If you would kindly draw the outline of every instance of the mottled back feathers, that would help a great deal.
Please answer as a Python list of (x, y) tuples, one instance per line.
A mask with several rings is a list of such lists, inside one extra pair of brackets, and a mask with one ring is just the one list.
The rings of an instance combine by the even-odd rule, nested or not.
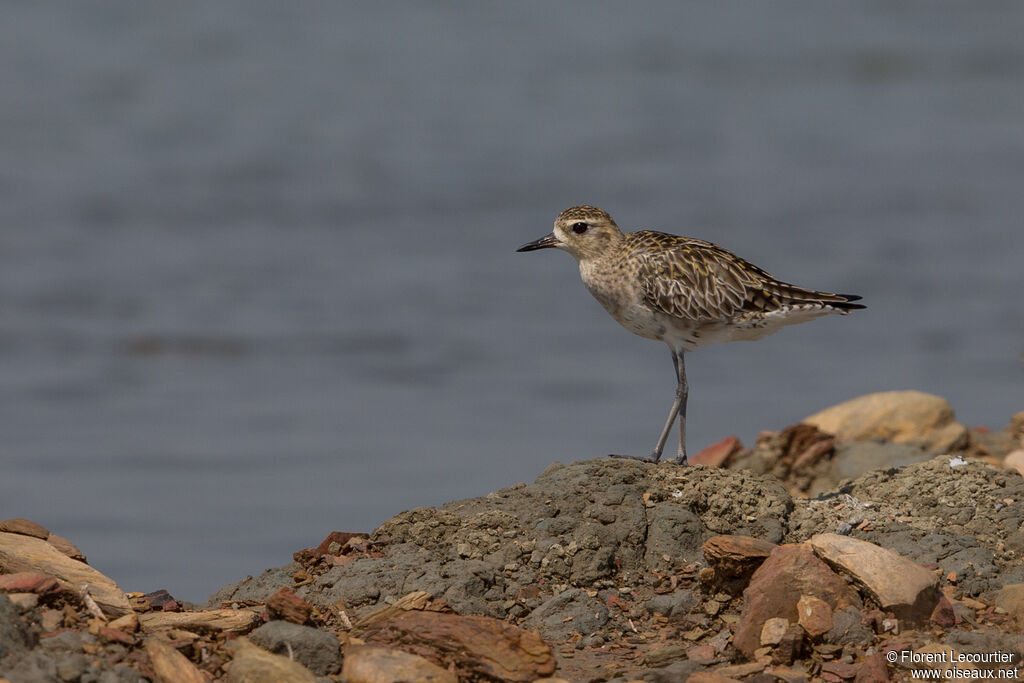
[(635, 261), (645, 299), (652, 308), (668, 315), (691, 320), (730, 321), (759, 318), (764, 315), (798, 306), (816, 306), (831, 308), (843, 312), (865, 306), (849, 303), (861, 297), (814, 291), (778, 281), (765, 271), (711, 242), (645, 230), (626, 234), (620, 255), (622, 259)]

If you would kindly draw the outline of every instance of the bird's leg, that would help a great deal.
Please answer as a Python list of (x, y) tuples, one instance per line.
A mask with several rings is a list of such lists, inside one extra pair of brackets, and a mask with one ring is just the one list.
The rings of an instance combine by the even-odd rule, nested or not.
[[(682, 365), (682, 354), (672, 349), (672, 358), (677, 377), (677, 389), (675, 399), (663, 429), (660, 435), (654, 450), (650, 456), (646, 457), (626, 455), (611, 455), (610, 457), (633, 459), (656, 463), (660, 461), (663, 451), (672, 427), (679, 413), (681, 406), (685, 408), (686, 392), (685, 374), (680, 380), (680, 369)], [(682, 444), (684, 428), (681, 422), (681, 431), (680, 462), (685, 463), (685, 449)]]
[(686, 378), (684, 352), (674, 353), (673, 354), (677, 370), (677, 388), (675, 404), (678, 412), (679, 432), (679, 445), (677, 459), (677, 463), (681, 465), (687, 465), (686, 438), (686, 416), (688, 393), (688, 383)]

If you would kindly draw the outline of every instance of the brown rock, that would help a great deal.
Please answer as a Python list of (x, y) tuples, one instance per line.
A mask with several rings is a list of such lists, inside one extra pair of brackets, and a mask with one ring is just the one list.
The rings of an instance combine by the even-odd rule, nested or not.
[(6, 593), (8, 600), (19, 607), (24, 610), (31, 609), (37, 606), (39, 602), (39, 595), (34, 593)]
[(930, 617), (938, 601), (938, 578), (935, 574), (891, 551), (862, 540), (836, 534), (819, 534), (806, 541), (822, 559), (852, 576), (855, 580), (869, 591), (873, 599), (885, 610), (893, 613), (897, 618), (920, 624)]
[(967, 429), (956, 420), (947, 399), (917, 391), (891, 391), (865, 395), (835, 406), (805, 418), (802, 422), (816, 427), (822, 431), (836, 435), (839, 439), (856, 441), (879, 438), (899, 443), (919, 443), (933, 451), (945, 451), (966, 443)]
[(830, 661), (822, 663), (821, 671), (836, 675), (839, 679), (853, 679), (857, 674), (861, 666), (853, 663), (846, 663), (839, 661)]
[(342, 675), (348, 683), (458, 683), (458, 677), (453, 673), (420, 656), (388, 648), (363, 645), (346, 647)]
[(765, 622), (769, 618), (780, 617), (796, 623), (798, 619), (797, 603), (802, 595), (813, 595), (822, 599), (834, 609), (852, 604), (859, 606), (859, 596), (804, 544), (789, 544), (775, 548), (764, 563), (754, 572), (748, 587), (744, 592), (744, 606), (734, 640), (735, 646), (749, 658), (760, 645), (760, 635)]
[(857, 673), (854, 679), (855, 683), (888, 683), (890, 679), (886, 662), (881, 652), (866, 656), (860, 664), (860, 668)]
[(702, 465), (716, 467), (722, 467), (727, 465), (734, 459), (736, 455), (744, 450), (743, 446), (738, 437), (731, 436), (707, 447), (688, 459), (690, 465)]
[(831, 607), (823, 600), (811, 595), (801, 595), (797, 604), (798, 622), (811, 638), (817, 638), (832, 629), (834, 624)]
[(155, 638), (147, 638), (144, 646), (154, 672), (154, 679), (156, 683), (206, 683), (206, 679), (200, 671), (183, 655), (170, 646)]
[(16, 572), (14, 573), (0, 575), (0, 592), (7, 593), (23, 593), (46, 594), (62, 591), (61, 586), (57, 578), (51, 575), (37, 572)]
[(711, 583), (713, 587), (737, 594), (745, 588), (751, 576), (777, 545), (770, 542), (744, 535), (720, 535), (709, 538), (702, 546), (703, 553), (714, 574)]
[(97, 635), (108, 641), (123, 644), (129, 646), (134, 645), (135, 641), (134, 636), (117, 629), (106, 626), (101, 626), (98, 630)]
[(704, 671), (702, 672), (696, 672), (692, 674), (686, 679), (686, 683), (738, 683), (737, 679), (722, 675), (712, 671)]
[(138, 632), (140, 625), (138, 615), (134, 613), (130, 613), (114, 620), (109, 623), (110, 628), (118, 629), (127, 633), (134, 633)]
[(742, 678), (759, 673), (765, 669), (765, 664), (760, 662), (748, 662), (720, 667), (714, 670), (714, 673), (726, 677)]
[(937, 603), (932, 613), (930, 618), (932, 622), (941, 627), (947, 628), (956, 625), (957, 619), (951, 602), (944, 595), (940, 595)]
[(7, 572), (37, 572), (54, 576), (64, 589), (80, 594), (86, 586), (89, 593), (107, 616), (118, 616), (130, 612), (131, 608), (127, 598), (114, 581), (84, 563), (68, 557), (40, 538), (19, 534), (0, 532), (0, 568)]
[(307, 623), (312, 613), (312, 606), (288, 588), (283, 586), (266, 601), (267, 612), (272, 619), (281, 619), (301, 625)]
[(771, 655), (771, 660), (773, 664), (781, 664), (788, 665), (801, 658), (805, 648), (805, 633), (802, 627), (796, 624), (791, 624)]
[(445, 668), (453, 668), (459, 677), (474, 680), (524, 682), (551, 675), (555, 669), (555, 660), (550, 649), (536, 633), (523, 630), (493, 618), (411, 610), (402, 613), (383, 623), (370, 626), (359, 635), (369, 644), (385, 645), (400, 644), (404, 651), (423, 656)]
[(49, 530), (42, 526), (32, 521), (20, 518), (13, 518), (4, 521), (0, 521), (0, 532), (5, 532), (25, 535), (45, 540), (50, 534)]
[[(347, 532), (333, 531), (315, 548), (309, 548), (298, 551), (293, 555), (293, 559), (297, 562), (303, 563), (318, 559), (326, 555), (336, 555), (341, 554), (350, 540), (354, 538), (368, 538), (369, 534), (362, 532)], [(331, 547), (336, 545), (336, 549)]]
[(231, 640), (227, 647), (233, 658), (226, 666), (227, 674), (224, 680), (230, 683), (316, 683), (316, 676), (302, 665), (284, 656), (272, 654), (253, 644), (244, 636)]
[(45, 540), (52, 546), (65, 555), (80, 562), (87, 563), (87, 558), (79, 549), (66, 538), (50, 533)]
[(191, 612), (156, 612), (138, 615), (142, 629), (148, 633), (156, 631), (175, 628), (188, 629), (204, 629), (221, 632), (245, 633), (258, 625), (260, 618), (258, 613), (247, 609), (215, 609)]
[(1008, 469), (1016, 469), (1024, 477), (1024, 449), (1018, 449), (1007, 454), (1003, 460), (1003, 466)]
[(766, 620), (762, 628), (760, 642), (762, 646), (773, 646), (779, 644), (790, 626), (790, 622), (787, 619), (779, 617), (774, 617)]
[(1019, 625), (1024, 626), (1024, 584), (1019, 583), (1015, 584), (1008, 584), (998, 591), (994, 597), (994, 605), (1003, 610), (1015, 620)]

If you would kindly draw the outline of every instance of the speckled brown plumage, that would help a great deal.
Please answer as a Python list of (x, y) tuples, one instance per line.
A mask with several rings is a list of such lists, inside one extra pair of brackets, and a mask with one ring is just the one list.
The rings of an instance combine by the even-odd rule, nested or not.
[(680, 426), (679, 460), (685, 462), (685, 411), (687, 392), (683, 354), (708, 344), (759, 339), (783, 327), (832, 313), (845, 314), (865, 306), (854, 303), (860, 296), (817, 291), (780, 281), (759, 267), (710, 242), (644, 229), (624, 235), (609, 214), (597, 207), (581, 205), (566, 209), (556, 218), (553, 232), (520, 248), (521, 252), (553, 247), (569, 252), (577, 261), (583, 282), (593, 295), (618, 322), (633, 333), (669, 344), (677, 376), (677, 398), (651, 459), (659, 460), (668, 432), (678, 415)]

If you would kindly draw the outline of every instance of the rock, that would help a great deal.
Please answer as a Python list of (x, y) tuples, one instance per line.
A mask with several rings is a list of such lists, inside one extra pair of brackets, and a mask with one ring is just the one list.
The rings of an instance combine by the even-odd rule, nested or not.
[(860, 669), (854, 679), (854, 683), (887, 683), (890, 679), (886, 662), (881, 653), (874, 653), (866, 656), (864, 660), (860, 663)]
[(0, 592), (9, 593), (21, 593), (46, 594), (59, 592), (63, 589), (57, 578), (48, 574), (36, 572), (16, 572), (14, 573), (0, 575)]
[(929, 460), (934, 455), (917, 444), (872, 440), (845, 443), (837, 448), (833, 461), (834, 479), (835, 484), (847, 479), (855, 479), (872, 470), (880, 469), (897, 468)]
[(458, 676), (422, 657), (393, 649), (363, 645), (346, 647), (342, 674), (347, 683), (458, 683)]
[(224, 680), (230, 683), (317, 683), (316, 676), (298, 662), (292, 661), (286, 657), (269, 653), (253, 644), (244, 637), (239, 637), (229, 643), (226, 648), (232, 653), (232, 660), (226, 665), (227, 673)]
[(110, 622), (109, 625), (112, 628), (118, 629), (127, 633), (135, 633), (139, 630), (140, 626), (139, 618), (137, 614), (131, 613), (118, 618)]
[(675, 621), (681, 620), (697, 605), (697, 599), (691, 590), (681, 589), (672, 593), (652, 596), (647, 603), (647, 609), (653, 613), (661, 614)]
[(1018, 449), (1007, 454), (1003, 460), (1003, 466), (1009, 469), (1014, 469), (1024, 476), (1024, 449)]
[(849, 574), (869, 591), (872, 597), (884, 610), (892, 612), (897, 618), (919, 624), (928, 620), (938, 601), (938, 579), (935, 574), (891, 551), (855, 538), (833, 534), (819, 534), (806, 541), (815, 552), (830, 565)]
[(744, 592), (744, 606), (734, 640), (734, 645), (749, 658), (760, 645), (760, 635), (765, 621), (770, 618), (781, 617), (795, 623), (798, 619), (797, 603), (801, 595), (814, 595), (824, 600), (834, 609), (859, 604), (859, 598), (853, 590), (804, 544), (790, 544), (776, 547), (761, 566), (755, 571), (747, 588)]
[(50, 533), (45, 540), (51, 545), (66, 556), (87, 564), (87, 558), (79, 549), (66, 538)]
[(737, 679), (759, 673), (765, 669), (765, 664), (761, 662), (750, 662), (746, 663), (736, 664), (719, 667), (713, 671), (716, 674), (728, 678), (735, 678)]
[(410, 610), (380, 625), (376, 625), (359, 635), (369, 644), (386, 645), (401, 643), (404, 651), (423, 656), (446, 668), (452, 667), (460, 678), (516, 682), (524, 682), (551, 675), (555, 669), (555, 660), (550, 649), (537, 634), (491, 618)]
[(145, 651), (149, 658), (155, 677), (156, 683), (206, 683), (206, 679), (200, 671), (183, 655), (168, 645), (155, 638), (147, 638), (144, 644)]
[(707, 447), (688, 459), (689, 465), (702, 465), (714, 467), (726, 467), (736, 455), (745, 449), (737, 436), (731, 436)]
[(0, 594), (0, 661), (9, 655), (22, 653), (34, 645), (35, 638), (31, 633), (27, 625), (21, 620), (18, 608), (12, 604), (6, 595)]
[(39, 601), (39, 595), (35, 593), (7, 593), (7, 598), (15, 605), (24, 610), (29, 610), (37, 606)]
[(333, 531), (315, 548), (310, 548), (299, 551), (294, 554), (294, 559), (298, 562), (304, 562), (317, 559), (326, 555), (340, 555), (348, 543), (353, 539), (364, 539), (368, 538), (369, 534), (362, 532), (347, 532)]
[(802, 627), (797, 624), (791, 624), (771, 655), (771, 660), (773, 664), (780, 665), (778, 664), (788, 665), (802, 657), (805, 647), (805, 632)]
[(44, 540), (50, 535), (50, 531), (36, 523), (29, 520), (18, 518), (13, 518), (4, 521), (0, 521), (0, 532), (5, 532), (30, 536)]
[(5, 532), (0, 532), (0, 568), (7, 572), (37, 572), (54, 576), (64, 589), (80, 594), (86, 586), (90, 595), (108, 616), (118, 616), (130, 612), (131, 608), (127, 598), (114, 581), (82, 562), (69, 558), (45, 541), (37, 537)]
[(834, 674), (837, 678), (846, 680), (854, 678), (860, 669), (860, 665), (856, 664), (833, 660), (822, 663), (821, 672)]
[(761, 646), (771, 646), (778, 645), (789, 628), (791, 623), (786, 619), (781, 617), (774, 617), (766, 620), (762, 628), (760, 642)]
[(140, 625), (144, 631), (151, 632), (175, 628), (184, 629), (203, 629), (221, 632), (245, 633), (255, 627), (259, 623), (260, 619), (258, 612), (246, 609), (215, 609), (202, 611), (186, 612), (154, 612), (139, 615)]
[(737, 535), (720, 535), (709, 538), (702, 546), (704, 556), (714, 572), (713, 587), (736, 595), (745, 588), (751, 576), (776, 546), (776, 544), (749, 536)]
[(286, 587), (280, 587), (266, 602), (267, 611), (271, 619), (282, 619), (297, 624), (305, 624), (309, 619), (312, 612), (312, 606), (297, 595), (290, 589)]
[(797, 603), (798, 622), (812, 639), (817, 638), (832, 629), (834, 625), (831, 606), (823, 600), (812, 595), (801, 595)]
[(947, 399), (917, 391), (891, 391), (865, 395), (832, 407), (805, 418), (802, 422), (834, 435), (841, 440), (861, 441), (873, 438), (880, 438), (898, 443), (920, 443), (933, 452), (943, 452), (964, 443), (967, 429), (956, 421)]
[(996, 593), (993, 601), (995, 606), (1002, 609), (1022, 626), (1024, 626), (1024, 584), (1020, 583), (1014, 584), (1007, 584)]
[(952, 604), (944, 595), (940, 595), (935, 607), (929, 619), (935, 624), (941, 627), (946, 628), (954, 626), (957, 620)]
[(686, 683), (738, 683), (737, 679), (722, 675), (712, 671), (693, 672), (686, 680)]
[(324, 675), (337, 673), (341, 666), (340, 643), (335, 636), (317, 629), (279, 620), (269, 622), (252, 631), (248, 636), (251, 642), (273, 653), (286, 656), (299, 662), (315, 674)]
[(546, 638), (552, 640), (564, 640), (575, 632), (588, 635), (598, 630), (608, 622), (609, 617), (608, 608), (601, 602), (579, 589), (569, 589), (551, 598), (542, 604), (529, 615), (524, 623), (524, 627), (538, 630)]
[(852, 605), (838, 610), (834, 610), (832, 614), (833, 620), (833, 627), (823, 638), (824, 642), (840, 645), (865, 646), (872, 643), (874, 639), (874, 631), (863, 623), (861, 612)]

